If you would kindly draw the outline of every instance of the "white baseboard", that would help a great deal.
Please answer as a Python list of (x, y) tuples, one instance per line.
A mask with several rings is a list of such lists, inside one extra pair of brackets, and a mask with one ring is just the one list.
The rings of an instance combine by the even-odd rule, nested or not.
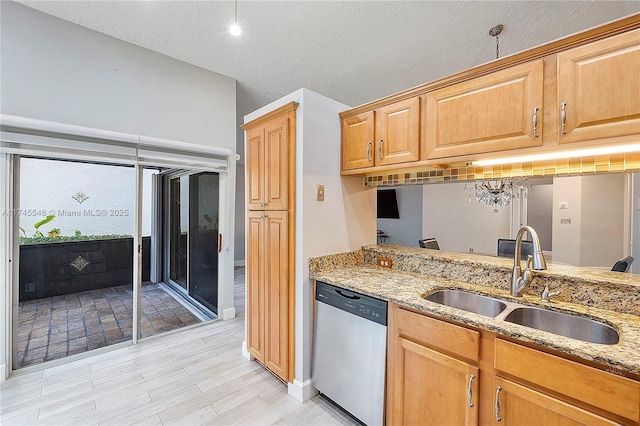
[(242, 355), (247, 359), (251, 361), (255, 358), (248, 352), (246, 340), (242, 342)]
[(230, 308), (224, 309), (222, 312), (222, 320), (229, 320), (235, 318), (236, 314), (235, 306)]
[(244, 267), (245, 265), (245, 260), (235, 260), (234, 263), (234, 267)]
[(303, 403), (307, 401), (319, 393), (316, 388), (311, 385), (311, 379), (301, 382), (296, 379), (294, 379), (293, 383), (288, 383), (288, 394), (296, 399), (300, 402)]

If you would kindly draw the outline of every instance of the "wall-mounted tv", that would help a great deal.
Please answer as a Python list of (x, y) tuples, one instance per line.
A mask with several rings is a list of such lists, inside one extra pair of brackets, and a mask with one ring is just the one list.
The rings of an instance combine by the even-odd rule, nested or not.
[(394, 189), (377, 189), (377, 218), (382, 218), (399, 219), (399, 214), (397, 201), (396, 190)]

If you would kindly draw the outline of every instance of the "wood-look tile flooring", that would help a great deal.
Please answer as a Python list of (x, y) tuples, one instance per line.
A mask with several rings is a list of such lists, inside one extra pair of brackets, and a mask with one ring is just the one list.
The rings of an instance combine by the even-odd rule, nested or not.
[(241, 354), (241, 344), (244, 334), (244, 272), (241, 268), (236, 275), (236, 302), (237, 316), (234, 320), (212, 322), (148, 339), (135, 345), (33, 372), (15, 375), (0, 385), (0, 424), (5, 425), (203, 425), (227, 425), (236, 424), (259, 425), (275, 424), (284, 425), (316, 425), (355, 424), (353, 420), (321, 397), (315, 397), (303, 405), (288, 395), (286, 387), (257, 363), (246, 360)]
[[(18, 366), (23, 367), (38, 364), (106, 346), (130, 340), (132, 335), (132, 314), (133, 296), (131, 286), (117, 286), (108, 288), (21, 302), (19, 306), (18, 351)], [(143, 338), (201, 322), (192, 313), (158, 285), (151, 283), (142, 284), (140, 330)]]

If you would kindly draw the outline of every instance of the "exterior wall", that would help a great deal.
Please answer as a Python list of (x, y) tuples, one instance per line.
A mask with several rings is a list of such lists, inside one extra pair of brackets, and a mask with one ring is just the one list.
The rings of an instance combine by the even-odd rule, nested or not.
[[(21, 158), (20, 206), (22, 210), (44, 210), (56, 216), (54, 220), (41, 227), (40, 231), (45, 234), (53, 228), (59, 228), (63, 236), (73, 236), (76, 229), (81, 231), (82, 235), (134, 235), (135, 172), (133, 168), (82, 163)], [(151, 236), (151, 176), (155, 171), (145, 168), (143, 190), (143, 236)], [(31, 236), (34, 231), (33, 225), (44, 217), (41, 215), (20, 215), (20, 226), (25, 229), (27, 236)], [(80, 190), (89, 197), (81, 204), (72, 197)], [(92, 214), (99, 210), (115, 211), (115, 215), (99, 216)]]
[[(0, 86), (0, 113), (137, 135), (154, 137), (236, 150), (236, 80), (185, 63), (62, 20), (13, 2), (3, 1), (0, 5)], [(225, 233), (220, 276), (220, 310), (222, 318), (233, 317), (233, 269), (235, 202), (235, 163), (231, 162), (228, 175), (221, 175), (221, 232)], [(9, 342), (5, 317), (0, 324), (0, 341)], [(6, 364), (7, 344), (2, 350), (0, 364)], [(5, 209), (7, 203), (4, 199), (0, 208)], [(4, 287), (5, 296), (10, 292)]]
[[(296, 113), (296, 221), (295, 310), (295, 377), (293, 385), (289, 385), (289, 393), (301, 401), (309, 399), (314, 393), (311, 383), (312, 290), (309, 275), (309, 258), (359, 249), (362, 245), (375, 243), (376, 216), (375, 201), (375, 191), (363, 188), (361, 177), (340, 177), (340, 126), (338, 113), (349, 107), (306, 89), (300, 89), (246, 116), (246, 123), (292, 101), (299, 103)], [(325, 201), (316, 201), (316, 187), (319, 183), (325, 185)]]

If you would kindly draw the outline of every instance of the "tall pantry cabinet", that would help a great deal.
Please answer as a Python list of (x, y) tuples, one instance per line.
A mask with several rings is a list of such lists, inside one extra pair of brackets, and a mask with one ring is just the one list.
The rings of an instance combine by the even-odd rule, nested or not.
[(291, 382), (293, 378), (294, 321), (295, 209), (295, 157), (296, 153), (295, 128), (297, 103), (291, 102), (241, 126), (246, 132), (246, 148), (247, 228), (246, 243), (247, 257), (246, 262), (247, 298), (247, 350), (251, 355), (284, 381)]
[(376, 241), (376, 192), (363, 186), (362, 177), (340, 176), (340, 113), (351, 107), (304, 88), (289, 94), (245, 116), (243, 128), (245, 132), (246, 236), (246, 332), (242, 350), (245, 357), (256, 359), (288, 383), (288, 393), (302, 403), (315, 395), (311, 374), (314, 285), (309, 276), (309, 259), (336, 253), (351, 252)]

